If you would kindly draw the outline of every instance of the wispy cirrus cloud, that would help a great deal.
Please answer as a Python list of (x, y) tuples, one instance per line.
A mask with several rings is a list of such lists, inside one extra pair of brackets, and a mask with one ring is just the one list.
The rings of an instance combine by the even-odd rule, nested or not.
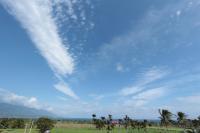
[(125, 87), (121, 89), (119, 93), (123, 96), (127, 96), (132, 95), (141, 91), (145, 89), (146, 89), (146, 85), (147, 85), (163, 78), (169, 73), (167, 70), (163, 70), (158, 68), (152, 68), (140, 74), (139, 78), (138, 76), (138, 80), (135, 84), (128, 87)]
[(69, 86), (64, 82), (61, 81), (57, 84), (53, 86), (59, 91), (67, 95), (68, 95), (73, 98), (78, 100), (80, 98), (71, 90), (73, 89), (69, 88)]
[(142, 106), (150, 102), (152, 102), (152, 101), (157, 99), (160, 98), (166, 94), (166, 92), (167, 88), (163, 87), (159, 87), (161, 88), (156, 88), (147, 90), (140, 93), (136, 95), (135, 95), (131, 98), (132, 104), (132, 105), (137, 106)]
[[(54, 71), (55, 75), (61, 78), (64, 76), (72, 74), (74, 70), (75, 64), (75, 62), (72, 55), (69, 51), (68, 47), (68, 44), (64, 45), (63, 40), (59, 34), (59, 32), (57, 24), (54, 19), (52, 13), (52, 1), (48, 0), (47, 1), (39, 0), (33, 0), (29, 1), (25, 0), (0, 0), (0, 2), (10, 14), (11, 14), (19, 21), (22, 26), (27, 32), (34, 43), (36, 47), (40, 52), (40, 53), (45, 59), (48, 63), (49, 67)], [(69, 96), (73, 97), (73, 98), (77, 97), (74, 93), (70, 88), (66, 86), (64, 91), (58, 90)], [(71, 14), (73, 14), (73, 13), (69, 7)]]
[[(169, 92), (169, 87), (158, 84), (158, 81), (160, 81), (169, 75), (170, 71), (167, 69), (156, 67), (154, 67), (147, 69), (140, 73), (136, 76), (136, 80), (134, 84), (127, 87), (122, 88), (118, 93), (120, 98), (119, 99), (114, 105), (115, 110), (113, 113), (119, 116), (120, 112), (127, 113), (131, 115), (136, 113), (139, 119), (142, 116), (144, 112), (148, 111), (152, 113), (153, 111), (153, 115), (154, 117), (156, 116), (157, 108), (156, 106), (148, 106), (152, 103), (153, 103), (155, 104), (158, 99), (163, 99)], [(123, 107), (123, 110), (119, 109)], [(117, 107), (120, 106), (120, 108)]]
[(200, 94), (195, 94), (193, 95), (181, 97), (178, 97), (177, 99), (178, 101), (183, 103), (190, 104), (200, 105)]
[(63, 43), (62, 39), (59, 35), (58, 33), (59, 33), (58, 29), (54, 20), (52, 17), (51, 8), (51, 2), (49, 1), (33, 0), (34, 1), (18, 0), (14, 1), (10, 0), (1, 0), (0, 2), (2, 3), (7, 10), (9, 12), (17, 19), (26, 30), (34, 43), (36, 47), (37, 47), (41, 54), (46, 60), (53, 71), (58, 74), (63, 75), (70, 74), (73, 72), (74, 68), (74, 61), (71, 54), (70, 54), (68, 49)]
[(53, 108), (45, 104), (43, 104), (39, 101), (38, 100), (36, 97), (28, 97), (19, 95), (11, 92), (4, 89), (0, 88), (0, 101), (3, 102), (16, 105), (24, 106), (29, 108), (33, 108), (38, 110), (42, 110), (40, 109), (45, 110), (51, 112), (53, 112)]

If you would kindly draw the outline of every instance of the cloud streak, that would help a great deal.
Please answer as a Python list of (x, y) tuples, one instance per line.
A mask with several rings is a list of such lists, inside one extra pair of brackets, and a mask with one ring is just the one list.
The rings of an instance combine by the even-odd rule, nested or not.
[(68, 95), (73, 98), (77, 100), (80, 98), (71, 90), (67, 84), (63, 82), (60, 82), (54, 86), (57, 90), (67, 95)]
[(200, 94), (196, 94), (196, 95), (187, 96), (183, 97), (179, 97), (176, 99), (180, 102), (190, 104), (200, 105)]
[(132, 97), (132, 98), (125, 101), (124, 100), (123, 106), (131, 108), (132, 106), (133, 108), (138, 107), (140, 108), (145, 107), (143, 106), (154, 101), (155, 100), (156, 100), (164, 96), (166, 92), (167, 88), (163, 87), (158, 88), (150, 89), (149, 90), (142, 92)]
[[(48, 64), (52, 70), (53, 70), (55, 75), (60, 78), (64, 77), (73, 73), (75, 64), (74, 60), (68, 49), (63, 43), (63, 41), (59, 34), (58, 28), (52, 14), (52, 2), (50, 1), (34, 0), (29, 1), (25, 0), (0, 0), (0, 3), (4, 6), (6, 10), (16, 18), (27, 32), (34, 43), (36, 47), (40, 52), (40, 53), (48, 63)], [(64, 91), (60, 89), (55, 88), (65, 94), (74, 98), (77, 97), (74, 93), (70, 88), (66, 86)]]
[(6, 8), (21, 24), (26, 30), (30, 36), (35, 45), (38, 49), (43, 57), (45, 58), (52, 70), (58, 74), (63, 75), (70, 74), (73, 72), (74, 68), (74, 62), (72, 57), (68, 50), (68, 48), (64, 46), (64, 45), (60, 36), (59, 36), (57, 27), (51, 14), (51, 3), (47, 1), (33, 0), (34, 1), (18, 0), (14, 1), (10, 0), (1, 0), (1, 2)]
[(134, 85), (127, 87), (121, 89), (119, 93), (121, 94), (119, 95), (126, 96), (132, 95), (141, 91), (145, 89), (146, 89), (146, 87), (147, 85), (163, 78), (168, 74), (168, 71), (165, 71), (161, 69), (156, 68), (152, 68), (142, 73), (140, 77), (139, 75), (139, 80)]

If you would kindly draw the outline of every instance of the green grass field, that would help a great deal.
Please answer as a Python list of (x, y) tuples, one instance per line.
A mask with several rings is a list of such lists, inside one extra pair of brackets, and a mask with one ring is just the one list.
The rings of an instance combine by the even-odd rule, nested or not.
[[(106, 133), (106, 131), (104, 130), (98, 130), (90, 128), (54, 128), (52, 131), (52, 133)], [(163, 132), (167, 131), (161, 128), (148, 128), (147, 131), (147, 133), (163, 133), (161, 132), (165, 133)], [(7, 130), (0, 130), (0, 131), (4, 131), (2, 132), (0, 133), (24, 133), (24, 129), (19, 129), (13, 130), (15, 129), (11, 129)], [(167, 133), (180, 133), (181, 131), (181, 129), (171, 128), (169, 128)], [(118, 129), (116, 128), (113, 133), (126, 133), (125, 130), (126, 129)], [(140, 129), (139, 131), (135, 129), (130, 133), (144, 133), (144, 130)], [(38, 131), (33, 129), (31, 133), (38, 133)]]

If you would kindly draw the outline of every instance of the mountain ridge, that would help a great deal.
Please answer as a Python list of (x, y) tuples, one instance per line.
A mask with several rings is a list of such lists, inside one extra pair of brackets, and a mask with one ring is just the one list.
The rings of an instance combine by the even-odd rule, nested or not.
[(7, 103), (2, 103), (1, 101), (0, 106), (0, 118), (30, 118), (47, 117), (55, 117), (55, 114), (48, 112), (48, 111), (36, 109), (30, 108), (23, 106), (19, 105), (15, 105)]

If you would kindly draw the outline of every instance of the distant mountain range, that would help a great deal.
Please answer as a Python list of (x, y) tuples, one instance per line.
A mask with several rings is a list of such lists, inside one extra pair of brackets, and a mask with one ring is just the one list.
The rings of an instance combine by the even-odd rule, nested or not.
[(17, 118), (36, 118), (44, 116), (51, 117), (55, 117), (55, 115), (47, 111), (43, 110), (39, 110), (35, 109), (22, 106), (9, 104), (5, 103), (0, 103), (0, 118), (14, 118), (12, 117)]

